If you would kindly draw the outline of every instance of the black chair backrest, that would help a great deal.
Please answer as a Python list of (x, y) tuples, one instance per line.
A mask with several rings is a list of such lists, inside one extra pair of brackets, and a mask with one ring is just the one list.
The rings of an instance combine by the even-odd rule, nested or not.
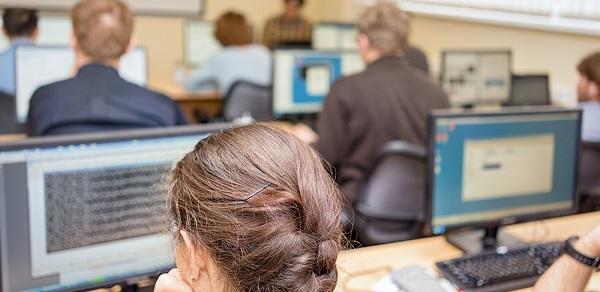
[(425, 218), (426, 172), (426, 162), (427, 152), (425, 147), (401, 141), (392, 141), (383, 147), (366, 178), (362, 191), (355, 200), (354, 207), (356, 215), (355, 225), (357, 230), (359, 241), (365, 245), (378, 244), (416, 238), (421, 235), (421, 225)]
[(224, 119), (229, 121), (244, 116), (244, 114), (249, 114), (256, 120), (261, 121), (270, 120), (272, 116), (271, 111), (271, 101), (272, 91), (270, 86), (264, 86), (258, 85), (245, 81), (237, 81), (232, 85), (223, 102), (223, 115)]
[(600, 196), (600, 142), (587, 142), (583, 141), (580, 156), (579, 177), (578, 186), (579, 192), (583, 195)]
[(20, 133), (24, 132), (23, 126), (18, 123), (16, 114), (15, 97), (3, 92), (0, 92), (0, 134), (11, 134)]

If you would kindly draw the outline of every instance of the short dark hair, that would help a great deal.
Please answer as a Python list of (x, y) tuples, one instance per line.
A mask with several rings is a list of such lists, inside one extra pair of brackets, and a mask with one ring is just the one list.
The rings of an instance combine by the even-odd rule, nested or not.
[(3, 27), (6, 33), (10, 37), (29, 37), (33, 35), (37, 28), (39, 19), (38, 15), (38, 11), (33, 9), (15, 8), (5, 8), (3, 15)]
[(600, 85), (600, 52), (596, 52), (586, 57), (578, 64), (577, 69), (581, 75), (585, 76), (589, 80), (595, 84)]
[(304, 6), (305, 2), (304, 0), (284, 0), (284, 2), (287, 2), (285, 3), (292, 1), (297, 1), (301, 7)]

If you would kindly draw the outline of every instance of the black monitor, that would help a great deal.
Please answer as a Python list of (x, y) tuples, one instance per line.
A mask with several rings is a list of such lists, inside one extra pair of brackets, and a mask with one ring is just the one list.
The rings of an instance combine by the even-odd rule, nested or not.
[(474, 111), (434, 111), (430, 117), (429, 169), (428, 212), (428, 227), (430, 234), (445, 235), (449, 242), (469, 253), (475, 253), (500, 246), (519, 246), (519, 242), (507, 236), (497, 236), (499, 227), (510, 224), (555, 217), (573, 213), (577, 205), (577, 194), (576, 189), (580, 134), (581, 111), (577, 110), (558, 109), (548, 107), (518, 108), (494, 112)]
[(145, 276), (156, 276), (174, 266), (166, 215), (166, 178), (175, 162), (192, 150), (197, 142), (213, 132), (221, 130), (228, 125), (209, 125), (209, 126), (115, 132), (81, 136), (77, 135), (35, 139), (0, 145), (0, 291), (65, 291), (93, 289)]
[(511, 85), (511, 97), (507, 104), (509, 106), (543, 106), (551, 104), (549, 75), (539, 74), (541, 75), (513, 75)]

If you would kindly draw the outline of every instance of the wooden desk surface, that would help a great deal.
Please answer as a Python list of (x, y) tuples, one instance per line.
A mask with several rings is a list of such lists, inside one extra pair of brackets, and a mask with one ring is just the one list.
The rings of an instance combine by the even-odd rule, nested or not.
[[(405, 242), (358, 249), (342, 252), (337, 260), (339, 275), (337, 291), (367, 291), (379, 280), (386, 275), (386, 270), (411, 265), (425, 266), (434, 269), (435, 262), (461, 256), (461, 252), (451, 245), (447, 243), (443, 237), (439, 236)], [(600, 224), (600, 212), (579, 215), (511, 226), (506, 229), (509, 233), (529, 242), (542, 241), (565, 240), (568, 236), (576, 234), (582, 235), (590, 231)], [(600, 289), (600, 273), (592, 278), (589, 288), (596, 290)], [(346, 281), (347, 285), (343, 286)]]
[(0, 142), (9, 142), (14, 141), (23, 140), (27, 138), (27, 136), (23, 134), (9, 134), (7, 135), (0, 135)]
[(205, 92), (191, 92), (187, 91), (182, 87), (175, 84), (169, 83), (153, 83), (148, 86), (153, 90), (158, 91), (164, 93), (178, 102), (195, 101), (219, 101), (220, 103), (221, 98), (219, 92), (215, 91)]

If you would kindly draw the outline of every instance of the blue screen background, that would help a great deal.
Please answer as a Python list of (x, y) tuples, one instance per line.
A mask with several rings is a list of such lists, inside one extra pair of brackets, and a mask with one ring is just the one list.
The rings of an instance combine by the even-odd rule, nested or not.
[(330, 79), (329, 81), (330, 85), (342, 76), (342, 57), (339, 55), (330, 56), (324, 55), (318, 55), (314, 56), (298, 57), (294, 60), (293, 84), (293, 103), (297, 104), (318, 103), (323, 103), (325, 96), (323, 95), (313, 95), (309, 94), (306, 80), (304, 74), (305, 68), (312, 66), (327, 66), (330, 70)]
[[(436, 133), (448, 133), (448, 140), (435, 142), (435, 152), (441, 159), (440, 165), (442, 172), (434, 175), (433, 194), (433, 217), (501, 209), (531, 205), (570, 201), (573, 195), (574, 175), (576, 164), (579, 120), (575, 117), (572, 119), (539, 121), (531, 122), (526, 121), (509, 123), (467, 124), (459, 124), (452, 130), (446, 125), (436, 124)], [(554, 170), (552, 192), (548, 194), (534, 194), (523, 196), (466, 202), (462, 201), (462, 182), (464, 147), (466, 140), (473, 140), (533, 136), (553, 133), (555, 137)]]

